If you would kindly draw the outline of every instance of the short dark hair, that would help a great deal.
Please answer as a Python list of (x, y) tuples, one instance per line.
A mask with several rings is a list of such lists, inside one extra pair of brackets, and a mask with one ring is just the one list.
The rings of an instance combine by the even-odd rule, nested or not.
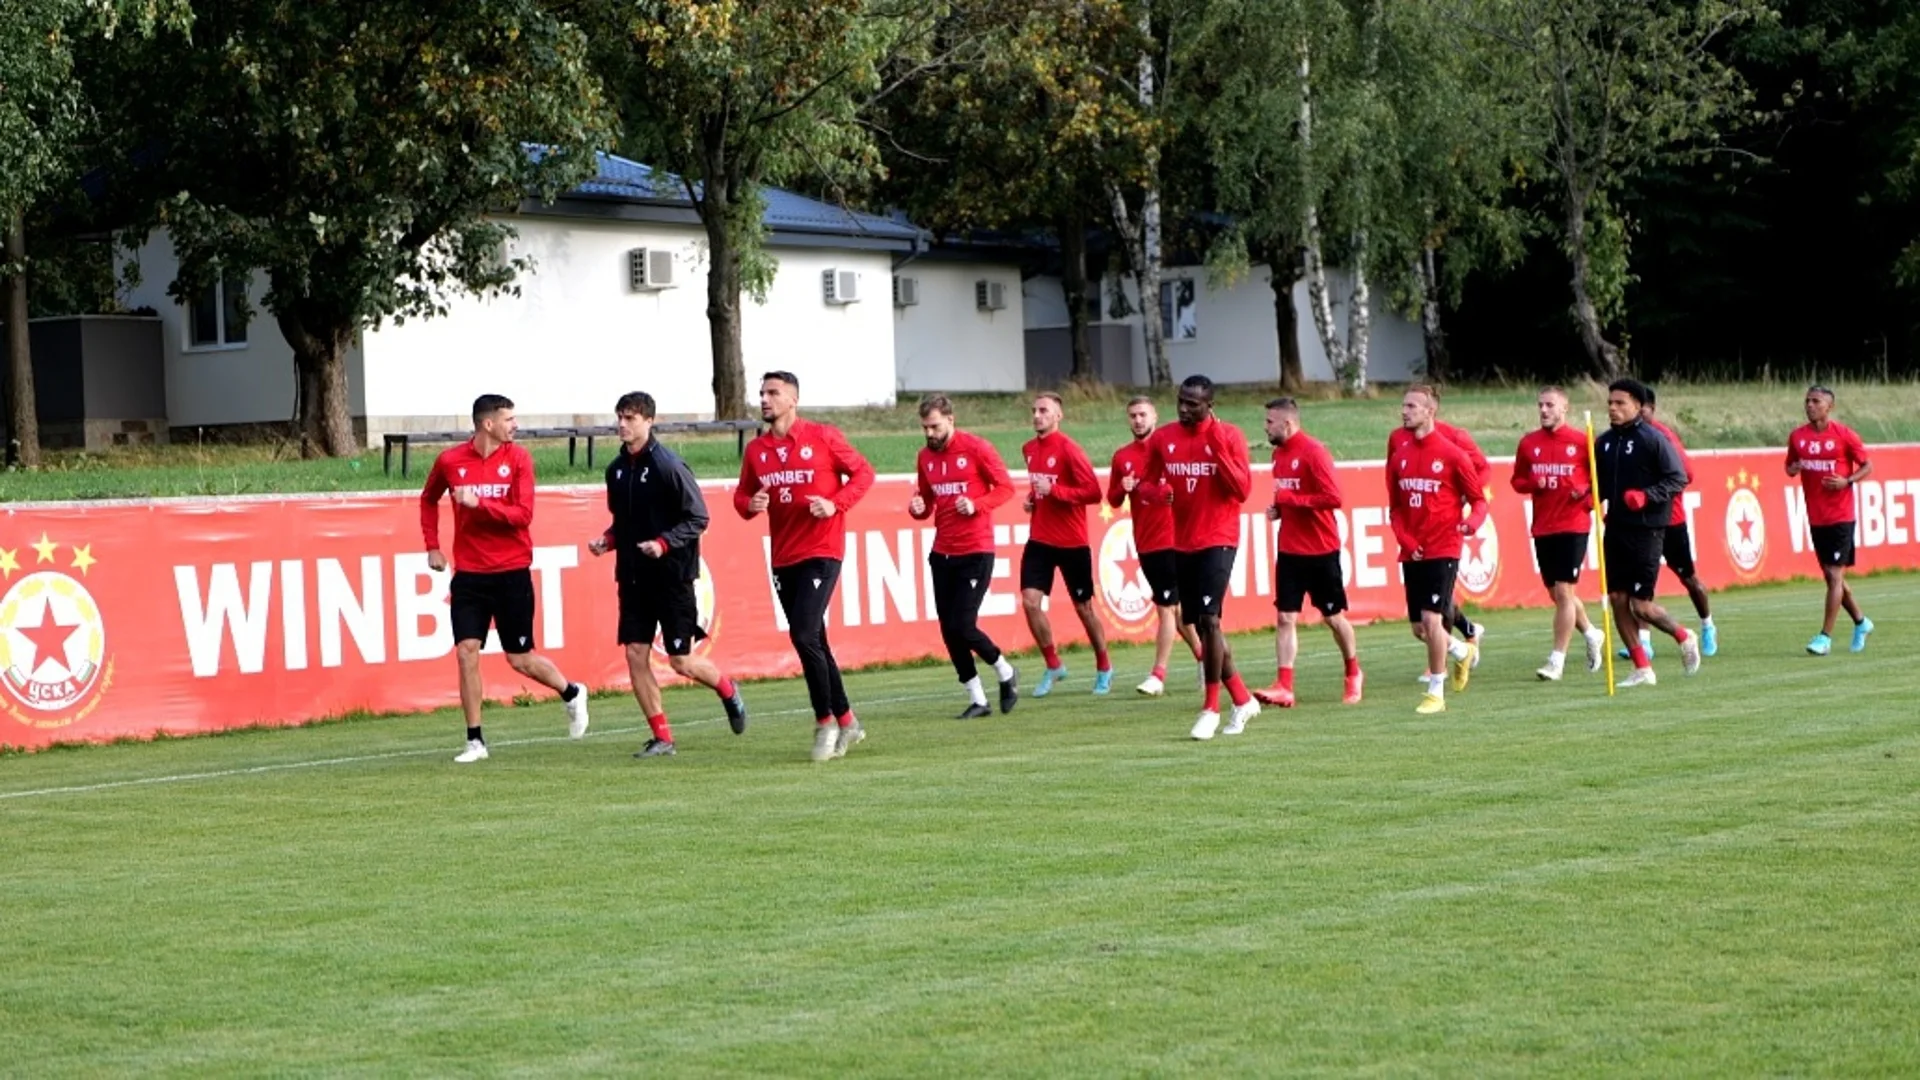
[(1290, 396), (1281, 396), (1269, 400), (1266, 404), (1266, 409), (1298, 414), (1299, 410), (1297, 400)]
[(789, 371), (781, 370), (775, 370), (764, 373), (761, 378), (762, 383), (769, 380), (780, 380), (796, 390), (800, 389), (800, 383), (796, 375)]
[(475, 399), (472, 408), (472, 419), (476, 424), (488, 417), (504, 409), (511, 409), (515, 407), (514, 402), (503, 395), (495, 394), (483, 394)]
[(953, 416), (954, 412), (951, 400), (945, 394), (934, 394), (923, 398), (920, 403), (918, 409), (919, 416), (924, 419), (936, 412), (949, 417)]
[(650, 421), (654, 419), (656, 414), (656, 402), (651, 394), (641, 391), (633, 391), (622, 395), (618, 400), (615, 407), (616, 415), (636, 414)]
[(1817, 383), (1809, 386), (1807, 393), (1824, 395), (1830, 401), (1837, 399), (1834, 391), (1825, 385)]
[(1627, 394), (1638, 404), (1644, 405), (1653, 402), (1652, 393), (1646, 385), (1635, 379), (1628, 377), (1624, 377), (1614, 380), (1608, 387), (1609, 393), (1620, 392)]
[(1657, 393), (1655, 387), (1649, 384), (1645, 386), (1645, 396), (1643, 400), (1643, 404), (1650, 407), (1656, 405)]
[(1201, 392), (1207, 400), (1211, 401), (1214, 395), (1214, 382), (1206, 376), (1197, 374), (1188, 377), (1181, 383), (1181, 390), (1193, 389)]

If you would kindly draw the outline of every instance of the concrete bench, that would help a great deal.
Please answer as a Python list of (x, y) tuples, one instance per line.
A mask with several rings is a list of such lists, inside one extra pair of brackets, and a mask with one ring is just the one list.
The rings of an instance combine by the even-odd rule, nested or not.
[[(587, 469), (594, 466), (595, 442), (599, 439), (618, 439), (616, 429), (611, 425), (590, 426), (521, 428), (517, 436), (526, 439), (568, 439), (569, 467), (576, 465), (580, 442), (585, 441)], [(383, 435), (383, 472), (390, 474), (395, 447), (399, 447), (403, 478), (410, 473), (410, 447), (415, 444), (435, 444), (465, 442), (472, 437), (473, 431), (395, 432)], [(714, 421), (662, 421), (654, 424), (654, 432), (661, 435), (684, 434), (735, 434), (737, 453), (743, 457), (745, 443), (750, 434), (757, 434), (763, 425), (758, 420), (718, 420)]]

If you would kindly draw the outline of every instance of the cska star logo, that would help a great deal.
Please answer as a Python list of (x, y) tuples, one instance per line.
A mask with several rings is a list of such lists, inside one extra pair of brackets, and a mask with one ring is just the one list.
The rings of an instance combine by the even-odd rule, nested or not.
[(1121, 517), (1109, 522), (1099, 542), (1095, 555), (1096, 589), (1105, 621), (1114, 632), (1129, 636), (1145, 636), (1156, 627), (1156, 604), (1139, 558), (1131, 518)]
[(810, 460), (814, 455), (813, 449), (809, 444), (800, 448), (800, 456), (802, 460)]
[[(706, 560), (702, 558), (699, 564), (699, 576), (693, 584), (697, 608), (697, 630), (694, 643), (689, 655), (702, 656), (710, 652), (720, 628), (714, 579)], [(650, 657), (657, 678), (664, 680), (673, 675), (663, 629), (656, 634)], [(778, 581), (776, 577), (775, 584), (777, 590)]]
[(1743, 469), (1727, 480), (1729, 496), (1724, 522), (1724, 534), (1729, 558), (1738, 577), (1750, 580), (1758, 577), (1765, 560), (1766, 548), (1766, 533), (1763, 509), (1759, 495), (1761, 476)]
[(1499, 577), (1499, 539), (1493, 518), (1490, 514), (1477, 532), (1464, 538), (1458, 572), (1458, 581), (1468, 593), (1476, 597), (1486, 597), (1494, 591)]
[(777, 457), (781, 463), (787, 462), (789, 454), (788, 448), (784, 446), (780, 446), (775, 449)]
[[(0, 678), (6, 693), (0, 704), (9, 718), (26, 727), (42, 730), (61, 729), (89, 715), (113, 682), (113, 662), (105, 648), (105, 624), (99, 606), (83, 582), (97, 562), (89, 545), (66, 545), (64, 564), (60, 545), (43, 533), (37, 541), (20, 548), (0, 548), (0, 578), (9, 584), (0, 599)], [(32, 551), (31, 571), (21, 565), (20, 555)]]

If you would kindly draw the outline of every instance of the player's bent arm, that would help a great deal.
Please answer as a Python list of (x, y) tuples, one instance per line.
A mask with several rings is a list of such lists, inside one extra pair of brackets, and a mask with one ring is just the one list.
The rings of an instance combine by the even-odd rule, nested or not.
[(686, 547), (697, 541), (710, 525), (710, 516), (697, 481), (684, 461), (678, 461), (668, 470), (678, 493), (681, 520), (663, 532), (659, 539), (668, 547)]
[(449, 489), (442, 467), (437, 457), (427, 478), (420, 497), (420, 520), (425, 551), (434, 552), (440, 550), (439, 521), (439, 503)]
[(1221, 466), (1218, 475), (1218, 482), (1226, 495), (1237, 502), (1245, 501), (1251, 489), (1251, 469), (1248, 449), (1236, 428), (1216, 422), (1212, 432), (1212, 442)]
[(1846, 477), (1850, 486), (1867, 478), (1873, 473), (1874, 465), (1871, 460), (1866, 460), (1861, 463), (1859, 468)]
[(876, 474), (869, 462), (858, 452), (838, 429), (833, 429), (830, 451), (834, 467), (843, 479), (843, 486), (830, 500), (841, 514), (849, 511), (865, 496), (875, 483)]
[(1051, 496), (1076, 506), (1097, 505), (1101, 500), (1101, 491), (1098, 478), (1090, 459), (1080, 447), (1070, 445), (1069, 454), (1068, 484), (1064, 487), (1056, 482)]
[(1118, 509), (1126, 498), (1127, 493), (1122, 485), (1124, 474), (1117, 457), (1110, 467), (1110, 478), (1106, 495), (1106, 501), (1111, 508)]
[(741, 518), (750, 520), (758, 514), (751, 506), (752, 497), (760, 490), (757, 474), (753, 470), (750, 459), (743, 459), (738, 483), (733, 493), (733, 501), (736, 511)]
[(1008, 470), (995, 449), (983, 440), (976, 454), (977, 465), (989, 486), (988, 490), (973, 501), (976, 513), (987, 513), (1011, 499), (1015, 492), (1015, 484)]

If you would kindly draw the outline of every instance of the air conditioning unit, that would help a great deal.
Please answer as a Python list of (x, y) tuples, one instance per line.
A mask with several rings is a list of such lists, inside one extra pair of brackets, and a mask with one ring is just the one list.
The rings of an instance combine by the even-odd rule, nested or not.
[(981, 279), (976, 282), (976, 306), (978, 310), (987, 311), (1003, 310), (1005, 306), (1005, 283)]
[(631, 291), (640, 292), (675, 287), (673, 254), (670, 250), (641, 248), (629, 250), (629, 282)]
[(832, 269), (822, 271), (822, 276), (825, 301), (830, 304), (850, 304), (861, 300), (859, 286), (860, 276), (856, 271)]
[(911, 277), (895, 276), (892, 280), (893, 302), (896, 307), (912, 306), (919, 303), (919, 283), (917, 278)]

